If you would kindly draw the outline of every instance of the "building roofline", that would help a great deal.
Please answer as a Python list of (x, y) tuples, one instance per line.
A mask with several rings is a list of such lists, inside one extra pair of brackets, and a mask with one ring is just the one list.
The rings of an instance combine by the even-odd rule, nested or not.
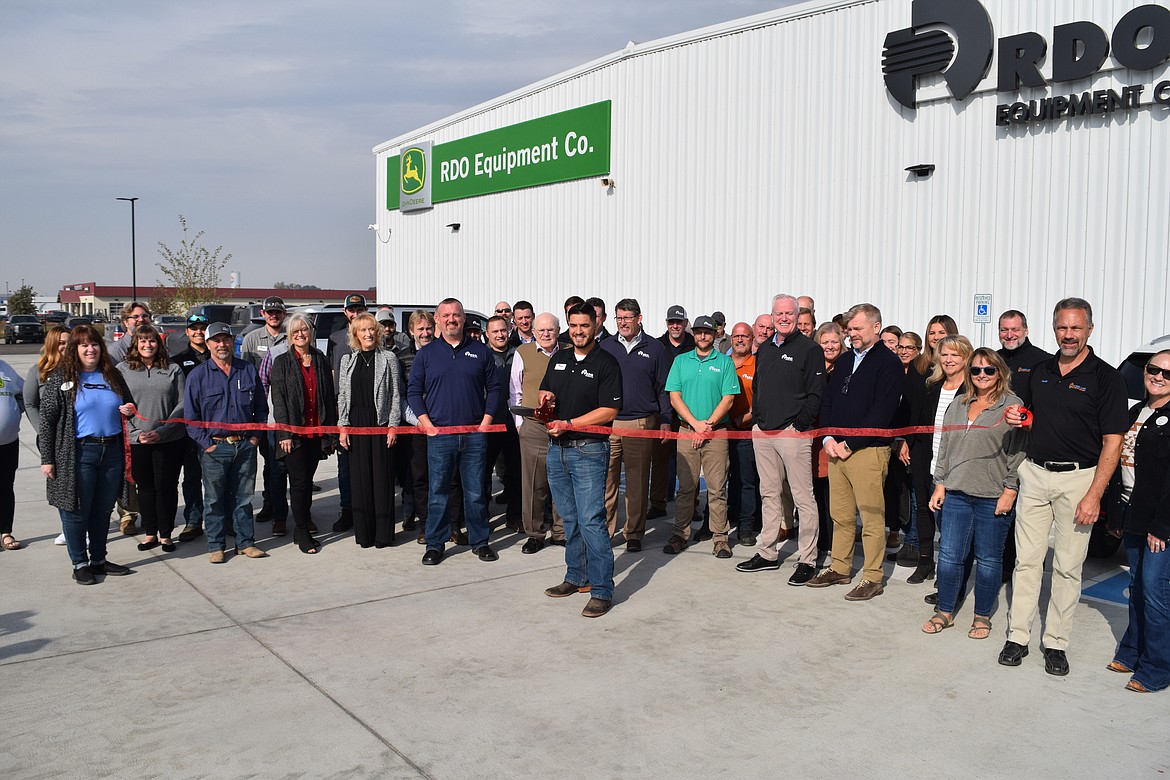
[(373, 147), (372, 153), (376, 155), (424, 138), (450, 126), (507, 104), (551, 88), (624, 60), (698, 42), (783, 23), (796, 19), (813, 16), (851, 6), (873, 4), (881, 0), (812, 0), (806, 2), (709, 26), (640, 44), (629, 42), (625, 48), (484, 102), (388, 140)]

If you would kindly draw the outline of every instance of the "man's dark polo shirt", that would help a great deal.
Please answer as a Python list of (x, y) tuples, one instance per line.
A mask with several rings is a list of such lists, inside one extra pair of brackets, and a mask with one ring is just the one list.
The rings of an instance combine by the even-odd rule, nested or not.
[(1024, 343), (1014, 349), (1001, 348), (997, 352), (1012, 372), (1011, 383), (1014, 392), (1018, 395), (1021, 391), (1014, 388), (1022, 388), (1027, 385), (1035, 366), (1053, 357), (1053, 355), (1036, 346), (1025, 337)]
[(1016, 389), (1024, 403), (1035, 415), (1027, 444), (1027, 457), (1035, 462), (1076, 462), (1087, 467), (1097, 463), (1102, 447), (1102, 436), (1110, 434), (1124, 434), (1129, 428), (1127, 390), (1121, 374), (1098, 357), (1089, 346), (1089, 355), (1072, 371), (1062, 377), (1057, 356), (1036, 365), (1026, 387)]
[[(551, 358), (540, 387), (556, 395), (556, 418), (567, 421), (602, 407), (621, 409), (623, 388), (620, 367), (616, 359), (606, 351), (595, 344), (586, 357), (578, 362), (573, 348), (559, 349)], [(608, 435), (567, 431), (557, 438), (567, 440), (588, 439), (608, 440)]]

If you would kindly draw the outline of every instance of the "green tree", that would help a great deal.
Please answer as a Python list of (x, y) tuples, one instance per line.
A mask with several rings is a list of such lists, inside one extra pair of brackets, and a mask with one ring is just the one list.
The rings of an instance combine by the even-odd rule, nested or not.
[(163, 242), (158, 242), (158, 251), (164, 260), (157, 265), (175, 289), (174, 304), (181, 312), (192, 306), (207, 303), (219, 303), (224, 300), (217, 292), (221, 273), (232, 257), (231, 253), (221, 256), (224, 247), (218, 246), (212, 251), (201, 244), (205, 231), (200, 231), (192, 237), (188, 236), (189, 230), (185, 217), (180, 213), (179, 220), (183, 236), (177, 250), (173, 250)]
[(34, 314), (36, 310), (34, 301), (36, 293), (33, 287), (29, 285), (25, 285), (20, 288), (8, 298), (8, 310), (10, 315), (23, 314)]

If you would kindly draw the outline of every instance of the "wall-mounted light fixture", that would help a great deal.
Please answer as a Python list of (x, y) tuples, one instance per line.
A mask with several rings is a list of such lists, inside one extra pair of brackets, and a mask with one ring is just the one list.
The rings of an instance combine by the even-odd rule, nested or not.
[(454, 222), (446, 225), (447, 229), (448, 227), (452, 233), (458, 233), (461, 227), (461, 223)]
[(911, 173), (917, 178), (923, 178), (928, 177), (935, 171), (936, 167), (934, 164), (918, 164), (907, 167), (905, 171)]

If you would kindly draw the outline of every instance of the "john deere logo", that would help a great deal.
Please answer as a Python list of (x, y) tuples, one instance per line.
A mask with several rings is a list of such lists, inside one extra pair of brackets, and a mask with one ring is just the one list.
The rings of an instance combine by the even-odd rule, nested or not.
[(416, 147), (412, 147), (401, 154), (401, 189), (402, 193), (409, 195), (420, 191), (424, 187), (426, 176), (426, 155), (424, 151)]

